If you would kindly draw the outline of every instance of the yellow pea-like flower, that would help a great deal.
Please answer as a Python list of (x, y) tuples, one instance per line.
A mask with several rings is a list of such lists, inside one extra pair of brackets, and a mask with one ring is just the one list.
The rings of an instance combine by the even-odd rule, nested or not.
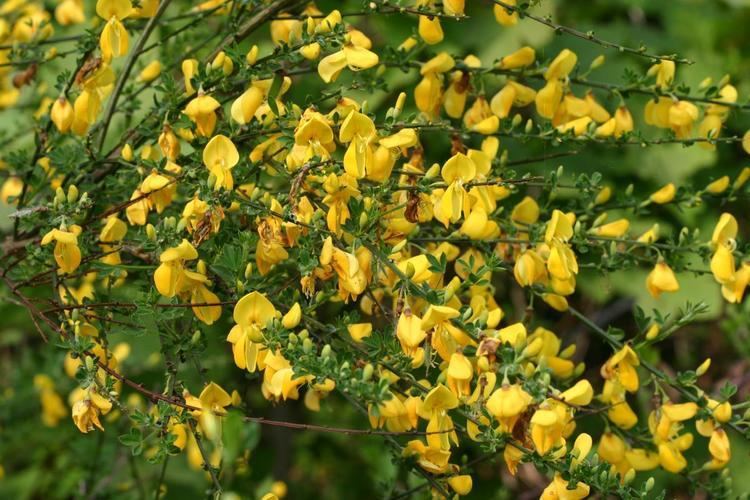
[(87, 433), (97, 428), (103, 431), (104, 429), (99, 419), (100, 415), (106, 415), (112, 409), (112, 403), (93, 389), (86, 391), (81, 391), (80, 398), (72, 405), (72, 418), (79, 431), (83, 433)]
[(613, 238), (620, 238), (628, 231), (630, 224), (629, 220), (623, 218), (594, 228), (590, 232), (598, 236)]
[[(496, 3), (493, 7), (493, 12), (496, 20), (500, 25), (508, 27), (516, 25), (518, 21), (518, 14), (515, 10)], [(502, 3), (509, 7), (515, 7), (517, 4), (517, 0), (504, 0)]]
[(654, 268), (649, 274), (646, 281), (646, 285), (649, 292), (654, 298), (658, 298), (662, 292), (675, 292), (679, 290), (679, 284), (671, 268), (665, 263), (665, 262), (661, 261), (656, 264)]
[(182, 61), (181, 65), (181, 69), (183, 74), (186, 95), (190, 96), (196, 92), (195, 88), (192, 85), (192, 79), (198, 72), (198, 63), (197, 59), (187, 59)]
[(440, 18), (436, 16), (426, 16), (419, 16), (418, 29), (418, 33), (425, 43), (432, 45), (439, 43), (443, 40), (444, 36), (443, 30), (441, 25)]
[(153, 60), (147, 65), (143, 68), (139, 74), (138, 79), (142, 82), (147, 83), (151, 82), (159, 77), (162, 68), (160, 60)]
[(718, 179), (710, 183), (705, 189), (709, 193), (717, 195), (722, 193), (729, 187), (730, 181), (729, 176), (723, 176)]
[(129, 45), (129, 36), (123, 24), (118, 18), (113, 16), (108, 20), (103, 29), (100, 38), (100, 47), (104, 61), (109, 63), (115, 57), (121, 56), (127, 53)]
[(53, 252), (54, 258), (61, 273), (69, 274), (76, 270), (79, 266), (81, 262), (81, 251), (78, 245), (78, 236), (81, 232), (80, 226), (73, 225), (68, 229), (53, 229), (43, 236), (40, 244), (44, 246), (54, 241), (56, 242)]
[(216, 110), (220, 107), (220, 103), (210, 95), (204, 94), (192, 99), (187, 105), (183, 112), (195, 123), (198, 135), (205, 137), (210, 137), (215, 129), (217, 119)]
[(735, 278), (735, 261), (731, 250), (726, 245), (719, 245), (711, 258), (710, 268), (717, 282), (723, 285), (729, 285)]
[(358, 323), (356, 324), (352, 324), (347, 326), (347, 330), (350, 335), (354, 341), (359, 343), (372, 334), (372, 323)]
[(525, 46), (508, 55), (501, 58), (496, 67), (500, 69), (518, 69), (526, 67), (534, 63), (536, 54), (534, 48), (527, 46)]
[(651, 194), (649, 198), (653, 203), (661, 204), (665, 204), (670, 202), (674, 199), (676, 192), (676, 186), (672, 183), (668, 183), (657, 191)]
[(55, 19), (60, 25), (65, 26), (82, 23), (86, 20), (84, 9), (83, 0), (64, 0), (59, 3), (55, 9)]
[(130, 0), (98, 0), (96, 4), (96, 14), (103, 19), (108, 20), (112, 18), (123, 19), (129, 17), (132, 13), (133, 8)]
[(548, 81), (562, 79), (567, 77), (573, 69), (577, 63), (577, 55), (572, 51), (568, 49), (563, 49), (550, 64), (543, 77)]
[(375, 66), (379, 63), (379, 59), (378, 55), (368, 49), (367, 44), (360, 41), (358, 37), (352, 37), (348, 43), (339, 51), (323, 58), (318, 65), (318, 73), (325, 83), (330, 83), (336, 80), (343, 69), (347, 67), (353, 71), (358, 71), (368, 69)]
[(223, 135), (217, 135), (210, 140), (203, 151), (203, 163), (216, 178), (214, 190), (225, 189), (229, 190), (233, 189), (234, 183), (231, 170), (239, 161), (239, 154), (233, 142), (227, 137)]
[(535, 99), (537, 113), (541, 116), (548, 119), (552, 119), (555, 115), (559, 107), (563, 97), (563, 87), (559, 80), (553, 79), (548, 81), (544, 87), (537, 92)]
[(284, 328), (291, 329), (296, 327), (300, 322), (302, 318), (302, 312), (301, 307), (299, 303), (295, 303), (290, 309), (282, 318), (282, 324)]
[(73, 107), (67, 99), (63, 95), (60, 98), (56, 99), (52, 105), (50, 112), (50, 118), (60, 133), (67, 133), (70, 129), (73, 123), (74, 117), (74, 111)]

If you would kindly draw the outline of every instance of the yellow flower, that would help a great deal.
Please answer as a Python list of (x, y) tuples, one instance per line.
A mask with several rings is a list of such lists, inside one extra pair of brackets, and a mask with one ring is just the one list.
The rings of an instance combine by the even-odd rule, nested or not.
[(72, 405), (72, 418), (77, 428), (83, 433), (87, 433), (96, 427), (103, 431), (104, 430), (99, 419), (99, 415), (105, 415), (112, 409), (112, 403), (93, 389), (89, 389), (81, 394), (79, 399)]
[(70, 129), (73, 123), (74, 117), (74, 111), (69, 101), (63, 96), (61, 96), (53, 102), (50, 112), (50, 118), (60, 133), (67, 133)]
[(42, 409), (42, 421), (45, 426), (50, 427), (56, 427), (61, 419), (65, 417), (67, 413), (65, 405), (61, 397), (55, 390), (54, 383), (50, 377), (44, 374), (39, 374), (34, 376), (33, 382), (35, 387), (39, 392), (40, 402)]
[(598, 236), (612, 238), (620, 238), (627, 232), (630, 222), (626, 219), (623, 218), (594, 228), (589, 232)]
[(535, 50), (531, 47), (525, 46), (508, 55), (501, 58), (496, 67), (500, 69), (517, 69), (526, 67), (532, 64), (535, 60)]
[(601, 371), (602, 377), (608, 380), (615, 380), (625, 388), (628, 392), (634, 392), (638, 390), (639, 384), (639, 380), (636, 368), (640, 363), (638, 356), (630, 346), (626, 345), (618, 351), (602, 366)]
[(711, 241), (713, 245), (729, 246), (732, 245), (737, 235), (738, 229), (737, 221), (733, 215), (725, 212), (721, 216), (712, 234)]
[(446, 373), (447, 385), (456, 396), (460, 398), (466, 398), (471, 392), (470, 383), (473, 376), (473, 368), (470, 360), (460, 352), (452, 353)]
[(671, 86), (674, 79), (675, 71), (675, 62), (668, 60), (661, 60), (661, 61), (651, 66), (648, 71), (648, 76), (656, 76), (656, 88), (667, 88)]
[(468, 194), (463, 184), (474, 179), (476, 175), (476, 166), (472, 159), (462, 153), (457, 153), (448, 160), (442, 168), (441, 173), (443, 179), (448, 185), (445, 191), (438, 201), (435, 212), (435, 216), (447, 227), (449, 222), (457, 222), (460, 218), (464, 210), (464, 207), (468, 205)]
[(532, 250), (527, 250), (517, 258), (514, 267), (514, 276), (518, 284), (524, 287), (536, 284), (547, 284), (548, 278), (547, 269), (543, 260), (538, 253)]
[(128, 51), (129, 39), (127, 31), (121, 21), (131, 15), (133, 9), (130, 0), (98, 0), (96, 6), (96, 11), (99, 16), (107, 21), (100, 36), (100, 46), (103, 58), (105, 62), (110, 62), (113, 57), (117, 57), (123, 55)]
[(253, 84), (233, 102), (230, 113), (233, 120), (242, 125), (249, 123), (254, 117), (266, 98), (266, 93), (264, 88), (259, 84)]
[(197, 59), (187, 59), (182, 61), (181, 68), (183, 75), (185, 88), (185, 92), (187, 96), (193, 95), (196, 91), (192, 84), (192, 80), (198, 72), (198, 63)]
[(81, 262), (81, 251), (78, 245), (78, 236), (81, 232), (81, 227), (74, 225), (69, 229), (65, 228), (61, 229), (54, 229), (45, 234), (41, 241), (42, 246), (46, 245), (54, 241), (56, 242), (53, 253), (56, 262), (60, 272), (66, 274), (71, 273), (77, 269)]
[(215, 128), (217, 120), (216, 109), (220, 108), (220, 103), (212, 97), (204, 94), (194, 98), (187, 105), (183, 112), (196, 124), (196, 130), (199, 136), (207, 137), (211, 136)]
[(646, 285), (649, 292), (654, 298), (658, 298), (662, 292), (675, 292), (679, 290), (679, 284), (671, 268), (664, 261), (659, 261), (654, 268), (649, 274), (646, 281)]
[(232, 190), (234, 185), (231, 169), (239, 162), (239, 154), (233, 142), (227, 137), (223, 135), (217, 135), (210, 140), (203, 151), (203, 160), (204, 164), (215, 178), (214, 190), (226, 189), (227, 190)]
[(562, 478), (561, 473), (555, 473), (553, 480), (545, 489), (540, 497), (540, 500), (579, 500), (588, 497), (591, 488), (586, 484), (580, 481), (576, 483), (575, 488), (571, 488), (568, 481)]
[(366, 173), (374, 168), (374, 163), (373, 149), (372, 144), (377, 136), (375, 126), (371, 118), (355, 110), (349, 113), (341, 125), (339, 133), (339, 141), (343, 143), (350, 143), (344, 156), (344, 168), (347, 173), (358, 179), (365, 177)]
[(709, 442), (709, 451), (711, 455), (711, 461), (705, 466), (710, 470), (715, 470), (723, 468), (728, 464), (731, 458), (731, 449), (729, 439), (724, 429), (718, 428), (712, 432)]
[(422, 319), (407, 309), (400, 316), (397, 324), (396, 335), (405, 354), (415, 360), (419, 360), (423, 355), (423, 349), (421, 345), (424, 341), (427, 335), (422, 326)]
[(359, 71), (371, 68), (375, 66), (379, 63), (379, 56), (367, 49), (371, 48), (371, 43), (364, 35), (358, 36), (352, 36), (351, 32), (347, 37), (348, 39), (343, 48), (339, 51), (322, 58), (318, 65), (318, 73), (325, 83), (330, 83), (336, 80), (343, 69), (347, 67), (353, 71)]
[(359, 343), (363, 341), (363, 339), (369, 337), (372, 333), (372, 323), (357, 323), (355, 324), (347, 325), (347, 330), (350, 335), (355, 342)]
[(530, 425), (532, 441), (537, 452), (541, 455), (545, 455), (554, 449), (565, 445), (565, 440), (563, 436), (563, 432), (565, 424), (562, 417), (556, 409), (544, 409), (541, 407), (534, 412), (530, 421)]
[[(127, 232), (127, 225), (115, 215), (108, 217), (102, 230), (99, 236), (99, 241), (103, 243), (113, 243), (120, 242), (124, 237)], [(100, 259), (104, 263), (112, 265), (116, 265), (121, 262), (118, 250), (120, 246), (107, 244), (101, 244), (102, 252), (106, 254)]]
[(500, 388), (494, 391), (486, 403), (487, 410), (492, 414), (499, 423), (499, 428), (500, 432), (512, 434), (515, 426), (519, 418), (526, 410), (533, 400), (531, 396), (518, 384), (509, 385), (505, 384)]
[[(518, 14), (515, 9), (511, 9), (496, 3), (493, 7), (493, 10), (496, 21), (503, 26), (512, 26), (518, 23)], [(502, 3), (510, 7), (515, 7), (517, 4), (517, 0), (504, 0)]]
[(731, 249), (724, 245), (718, 245), (711, 259), (710, 268), (716, 281), (723, 285), (731, 285), (735, 278), (735, 261)]
[(277, 311), (268, 299), (258, 291), (253, 291), (240, 299), (235, 306), (233, 316), (236, 324), (231, 330), (227, 338), (231, 344), (235, 363), (239, 368), (254, 372), (256, 368), (259, 356), (263, 355), (264, 348), (262, 344), (263, 337), (262, 332), (273, 319), (277, 317)]
[(160, 260), (161, 263), (154, 273), (154, 282), (159, 293), (166, 297), (173, 297), (182, 291), (187, 279), (185, 272), (184, 265), (186, 261), (197, 259), (198, 253), (191, 243), (184, 239), (177, 247), (169, 248), (160, 254)]
[(60, 25), (65, 26), (83, 23), (86, 19), (84, 11), (83, 0), (64, 0), (59, 3), (55, 9), (55, 19)]
[(652, 202), (659, 204), (663, 204), (671, 202), (674, 198), (676, 191), (676, 189), (673, 183), (668, 183), (657, 191), (651, 194), (649, 198)]
[(691, 137), (694, 122), (698, 119), (699, 111), (697, 107), (692, 103), (688, 101), (679, 101), (670, 106), (668, 115), (669, 125), (679, 140)]
[(555, 239), (566, 243), (573, 235), (574, 214), (566, 214), (556, 209), (553, 211), (552, 216), (546, 227), (545, 236), (545, 242), (550, 243)]
[(158, 213), (162, 213), (166, 207), (170, 205), (176, 192), (176, 184), (168, 177), (159, 173), (154, 170), (143, 181), (139, 189), (141, 193), (150, 195), (146, 199), (148, 208), (155, 208)]

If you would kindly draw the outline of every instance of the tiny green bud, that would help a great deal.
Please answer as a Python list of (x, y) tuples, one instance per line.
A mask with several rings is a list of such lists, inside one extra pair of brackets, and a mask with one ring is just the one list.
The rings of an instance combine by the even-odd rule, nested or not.
[(648, 492), (652, 490), (655, 484), (655, 480), (653, 477), (649, 477), (645, 482), (644, 487), (644, 491)]
[(600, 54), (600, 55), (593, 59), (589, 67), (591, 71), (592, 70), (598, 68), (604, 64), (606, 57), (602, 54)]
[(363, 381), (368, 381), (371, 379), (374, 372), (374, 368), (372, 364), (368, 363), (363, 369), (363, 376), (362, 374)]
[(321, 357), (324, 358), (328, 358), (331, 354), (331, 347), (329, 344), (325, 344), (321, 352)]
[(311, 338), (304, 338), (303, 341), (302, 345), (303, 351), (307, 354), (311, 353), (313, 348), (313, 342), (309, 339)]
[(78, 198), (79, 193), (78, 188), (74, 185), (70, 185), (68, 189), (67, 198), (68, 203), (73, 204)]

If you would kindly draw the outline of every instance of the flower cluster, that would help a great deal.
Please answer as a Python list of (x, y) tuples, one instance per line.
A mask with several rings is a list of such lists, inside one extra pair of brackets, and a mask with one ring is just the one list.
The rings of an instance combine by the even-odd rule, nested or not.
[[(112, 426), (128, 429), (119, 442), (157, 462), (184, 451), (192, 468), (205, 470), (216, 494), (241, 460), (225, 430), (252, 423), (383, 436), (398, 464), (421, 478), (437, 498), (470, 494), (477, 480), (471, 465), (501, 456), (508, 476), (532, 466), (548, 478), (537, 493), (545, 499), (599, 496), (644, 497), (655, 486), (647, 471), (658, 469), (684, 476), (713, 494), (726, 493), (725, 471), (731, 459), (730, 435), (747, 438), (748, 419), (731, 400), (733, 390), (716, 391), (698, 384), (711, 362), (677, 374), (655, 362), (659, 345), (705, 310), (703, 304), (688, 304), (679, 315), (639, 313), (627, 332), (588, 318), (580, 305), (587, 280), (607, 272), (640, 273), (638, 287), (658, 301), (670, 297), (689, 273), (712, 276), (727, 304), (741, 304), (750, 279), (750, 259), (730, 204), (743, 194), (750, 172), (747, 167), (700, 188), (669, 182), (656, 190), (616, 189), (599, 175), (566, 176), (565, 169), (524, 170), (534, 159), (522, 149), (529, 143), (595, 148), (697, 143), (708, 150), (746, 138), (722, 137), (740, 96), (727, 77), (699, 96), (677, 85), (677, 59), (610, 44), (651, 61), (636, 83), (621, 86), (588, 80), (606, 61), (599, 55), (585, 68), (575, 51), (565, 48), (549, 58), (530, 45), (488, 58), (450, 52), (443, 26), (486, 14), (487, 5), (467, 6), (465, 1), (370, 2), (360, 14), (405, 16), (414, 32), (404, 40), (385, 43), (345, 8), (324, 12), (312, 3), (277, 0), (171, 5), (169, 1), (97, 0), (93, 20), (80, 1), (64, 0), (55, 8), (54, 19), (62, 26), (92, 22), (75, 70), (59, 80), (55, 97), (41, 84), (35, 153), (9, 156), (0, 198), (14, 206), (16, 224), (1, 257), (3, 278), (42, 334), (51, 329), (68, 351), (63, 370), (76, 381), (68, 408), (59, 393), (67, 383), (41, 373), (34, 379), (45, 426), (57, 426), (67, 411), (82, 434)], [(363, 430), (268, 420), (249, 410), (264, 399), (276, 405), (300, 399), (311, 413), (348, 406)], [(6, 6), (18, 19), (0, 29), (4, 42), (34, 46), (54, 35), (50, 15), (39, 2)], [(570, 33), (512, 0), (491, 2), (496, 31), (511, 30), (522, 21)], [(231, 30), (217, 46), (181, 49), (179, 32), (199, 30), (202, 23)], [(670, 208), (700, 213), (715, 227), (710, 238), (659, 219)], [(10, 107), (20, 98), (0, 69), (0, 107)], [(129, 377), (163, 368), (164, 378), (155, 390)], [(145, 61), (153, 32), (163, 37), (153, 46), (180, 59)], [(606, 352), (587, 366), (580, 346), (595, 344)], [(284, 497), (286, 487), (276, 483), (264, 499)], [(152, 32), (155, 25), (186, 21), (173, 31)], [(590, 335), (571, 335), (573, 320)], [(14, 65), (15, 49), (0, 53)], [(153, 91), (153, 104), (138, 96)], [(35, 305), (44, 292), (45, 311)]]

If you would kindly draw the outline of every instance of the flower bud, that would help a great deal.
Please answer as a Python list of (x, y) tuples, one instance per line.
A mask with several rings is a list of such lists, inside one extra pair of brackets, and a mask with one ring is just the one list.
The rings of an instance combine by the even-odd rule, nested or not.
[(300, 323), (302, 316), (302, 311), (299, 303), (295, 303), (286, 314), (282, 317), (282, 324), (285, 328), (290, 329), (294, 328)]
[(55, 205), (58, 205), (65, 202), (66, 198), (66, 197), (65, 193), (61, 186), (56, 189), (56, 192), (54, 200)]
[(321, 356), (322, 358), (326, 358), (330, 357), (331, 353), (331, 347), (329, 344), (325, 344), (321, 351)]
[(701, 376), (705, 374), (709, 368), (711, 364), (711, 360), (712, 359), (708, 358), (696, 369), (696, 374), (697, 376)]
[(313, 342), (308, 338), (304, 338), (302, 343), (303, 351), (307, 354), (311, 353), (313, 348)]
[(593, 59), (589, 67), (590, 71), (598, 68), (603, 65), (606, 59), (604, 55), (600, 53), (600, 55)]
[(645, 482), (644, 485), (644, 489), (646, 492), (650, 492), (653, 488), (655, 484), (655, 480), (653, 477), (649, 477)]
[(121, 155), (122, 159), (128, 162), (132, 161), (133, 157), (133, 152), (132, 148), (129, 144), (125, 144), (121, 151)]
[(78, 199), (78, 195), (79, 193), (78, 188), (74, 185), (70, 185), (68, 189), (67, 198), (68, 203), (73, 204)]
[(253, 45), (249, 51), (247, 53), (245, 58), (248, 65), (252, 66), (253, 65), (254, 65), (257, 60), (259, 49), (257, 45)]

